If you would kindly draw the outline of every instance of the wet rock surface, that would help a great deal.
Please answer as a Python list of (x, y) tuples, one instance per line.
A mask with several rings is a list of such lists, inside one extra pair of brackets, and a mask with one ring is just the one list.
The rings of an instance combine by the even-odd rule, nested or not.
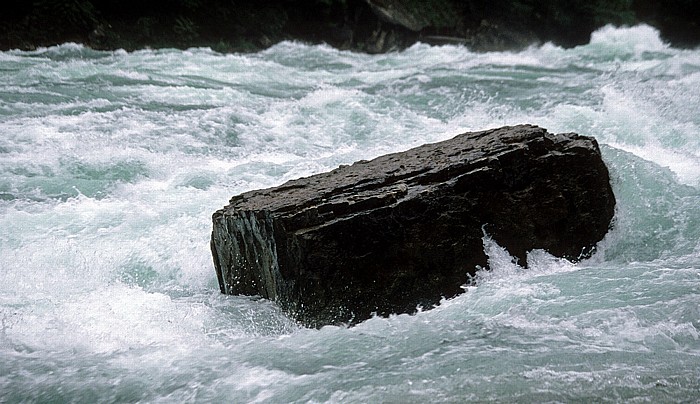
[(607, 171), (595, 139), (575, 134), (552, 134), (537, 126), (524, 125), (456, 135), (453, 139), (340, 167), (332, 171), (288, 182), (278, 187), (248, 192), (232, 198), (229, 205), (213, 214), (212, 251), (222, 293), (256, 295), (273, 300), (306, 326), (358, 322), (373, 316), (415, 312), (418, 306), (429, 308), (445, 297), (452, 297), (463, 291), (462, 287), (479, 268), (488, 266), (482, 242), (485, 232), (525, 265), (527, 251), (541, 248), (556, 256), (576, 260), (589, 255), (611, 226), (615, 203)]

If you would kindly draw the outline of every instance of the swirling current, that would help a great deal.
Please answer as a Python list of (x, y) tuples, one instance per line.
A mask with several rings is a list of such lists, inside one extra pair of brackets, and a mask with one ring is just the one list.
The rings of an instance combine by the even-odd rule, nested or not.
[[(341, 51), (325, 46), (285, 42), (254, 54), (219, 54), (209, 49), (120, 51), (96, 51), (73, 43), (31, 51), (0, 52), (0, 402), (357, 402), (697, 402), (700, 395), (700, 51), (670, 48), (652, 27), (607, 28), (595, 31), (589, 44), (566, 50), (548, 43), (517, 52), (475, 53), (464, 47), (416, 45), (402, 51), (373, 56)], [(463, 294), (417, 314), (371, 319), (354, 327), (301, 328), (265, 299), (220, 295), (208, 246), (212, 214), (236, 194), (463, 133), (518, 123), (533, 123), (554, 132), (575, 132), (597, 138), (610, 171), (618, 204), (614, 227), (591, 258), (575, 265), (533, 250), (528, 269), (519, 268), (495, 241), (484, 239), (491, 270), (482, 270)]]

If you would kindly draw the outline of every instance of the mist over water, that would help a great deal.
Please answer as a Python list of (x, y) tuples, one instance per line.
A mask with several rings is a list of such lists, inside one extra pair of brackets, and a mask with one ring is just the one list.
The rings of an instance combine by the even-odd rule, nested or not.
[[(474, 53), (463, 47), (416, 45), (400, 53), (367, 55), (287, 42), (255, 54), (225, 55), (206, 49), (102, 52), (71, 43), (31, 52), (9, 51), (0, 54), (0, 402), (262, 402), (667, 401), (700, 400), (700, 55), (700, 51), (668, 48), (650, 26), (599, 29), (588, 45), (566, 50), (546, 43), (520, 52)], [(596, 137), (609, 167), (618, 204), (614, 228), (600, 244), (595, 257), (575, 265), (534, 250), (528, 270), (518, 267), (494, 239), (483, 239), (492, 270), (480, 272), (466, 293), (417, 314), (371, 319), (355, 327), (301, 328), (265, 299), (220, 295), (208, 245), (212, 214), (236, 194), (463, 133), (518, 123), (534, 123), (553, 132), (575, 132)]]

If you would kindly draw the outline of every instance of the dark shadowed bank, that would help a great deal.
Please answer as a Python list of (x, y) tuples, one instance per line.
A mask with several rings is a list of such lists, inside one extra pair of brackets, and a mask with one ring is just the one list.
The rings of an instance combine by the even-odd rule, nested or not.
[(204, 46), (222, 52), (258, 51), (283, 40), (297, 40), (314, 43), (327, 43), (337, 48), (376, 53), (400, 49), (419, 41), (433, 44), (460, 43), (477, 50), (517, 49), (536, 43), (549, 41), (568, 47), (588, 42), (591, 32), (604, 25), (647, 23), (659, 29), (664, 39), (677, 47), (694, 47), (700, 45), (700, 7), (696, 0), (671, 0), (663, 1), (641, 0), (424, 0), (277, 0), (257, 1), (219, 0), (5, 0), (0, 8), (0, 49), (29, 49), (69, 42), (79, 42), (96, 49), (183, 48)]

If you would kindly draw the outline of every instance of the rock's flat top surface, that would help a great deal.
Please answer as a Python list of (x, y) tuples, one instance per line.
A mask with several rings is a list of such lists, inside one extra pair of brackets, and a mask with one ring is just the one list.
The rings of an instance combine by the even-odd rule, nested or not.
[(342, 166), (332, 171), (290, 181), (278, 187), (251, 191), (232, 198), (224, 211), (249, 210), (267, 210), (283, 216), (293, 215), (305, 210), (325, 206), (329, 211), (342, 215), (363, 209), (363, 202), (376, 201), (378, 197), (396, 198), (418, 193), (428, 185), (489, 165), (496, 159), (523, 148), (534, 148), (543, 153), (550, 148), (555, 152), (563, 153), (576, 148), (591, 148), (594, 144), (591, 138), (576, 135), (550, 134), (544, 129), (528, 125), (522, 125), (460, 135), (447, 141), (449, 145), (442, 142), (424, 145), (402, 152), (381, 156), (370, 161), (360, 161), (348, 166)]
[(214, 214), (213, 253), (222, 289), (226, 293), (260, 295), (277, 301), (305, 323), (315, 325), (369, 318), (371, 313), (413, 312), (418, 304), (430, 306), (444, 297), (454, 296), (478, 266), (487, 266), (482, 241), (484, 230), (524, 264), (527, 251), (542, 248), (557, 256), (575, 259), (588, 255), (609, 228), (615, 204), (607, 172), (595, 139), (574, 134), (551, 134), (537, 126), (521, 125), (459, 135), (447, 141), (427, 145), (338, 168), (330, 172), (290, 181), (278, 187), (248, 192), (232, 198), (228, 206)]

